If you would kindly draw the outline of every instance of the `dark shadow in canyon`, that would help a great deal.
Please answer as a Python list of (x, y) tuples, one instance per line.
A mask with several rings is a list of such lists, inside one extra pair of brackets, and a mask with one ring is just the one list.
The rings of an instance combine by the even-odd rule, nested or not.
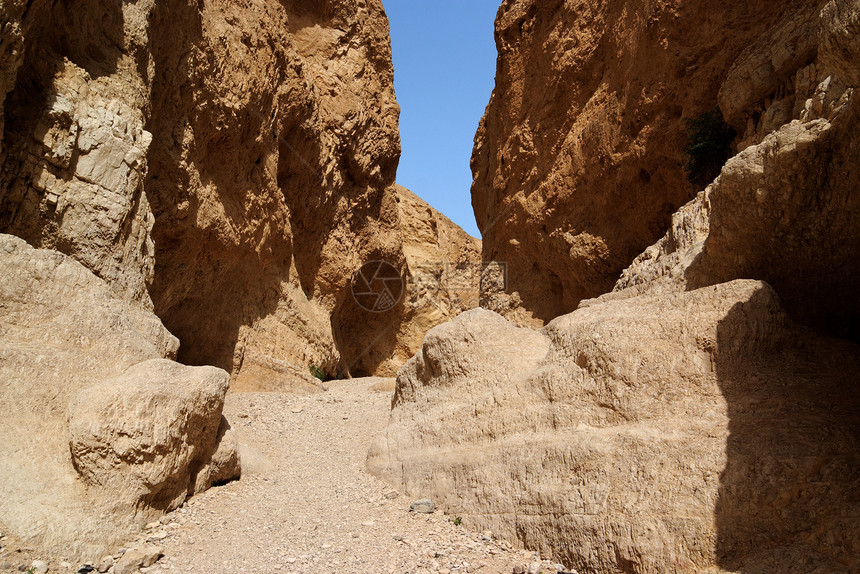
[[(187, 1), (156, 4), (152, 11), (151, 38), (155, 71), (153, 77), (151, 119), (147, 128), (154, 136), (148, 156), (149, 169), (145, 189), (156, 220), (152, 234), (156, 249), (154, 282), (150, 290), (157, 314), (169, 330), (180, 339), (179, 361), (190, 365), (211, 364), (231, 371), (241, 366), (242, 352), (237, 347), (240, 328), (274, 312), (281, 298), (281, 285), (289, 280), (291, 246), (288, 238), (273, 230), (269, 244), (254, 234), (269, 231), (262, 226), (243, 237), (243, 231), (251, 227), (249, 210), (269, 207), (248, 202), (254, 195), (263, 196), (262, 147), (258, 136), (266, 119), (241, 111), (234, 116), (212, 97), (207, 97), (217, 80), (215, 55), (209, 50), (203, 32), (201, 9), (196, 1)], [(192, 181), (191, 171), (197, 175), (199, 182)]]
[[(335, 309), (331, 318), (332, 329), (336, 344), (341, 354), (340, 374), (357, 377), (372, 376), (378, 367), (393, 357), (397, 345), (400, 328), (406, 315), (407, 295), (405, 291), (405, 278), (402, 271), (404, 264), (401, 257), (399, 261), (393, 259), (392, 264), (400, 270), (403, 278), (402, 289), (399, 299), (391, 308), (383, 311), (371, 311), (359, 304), (350, 292)], [(368, 261), (386, 260), (385, 254), (380, 253), (370, 253)]]
[(845, 341), (820, 337), (803, 327), (777, 328), (777, 337), (767, 331), (769, 326), (748, 318), (758, 312), (760, 292), (749, 302), (736, 305), (718, 326), (716, 370), (720, 387), (728, 405), (729, 427), (726, 468), (722, 471), (716, 511), (716, 550), (719, 567), (745, 573), (848, 573), (860, 570), (860, 431), (860, 347)]

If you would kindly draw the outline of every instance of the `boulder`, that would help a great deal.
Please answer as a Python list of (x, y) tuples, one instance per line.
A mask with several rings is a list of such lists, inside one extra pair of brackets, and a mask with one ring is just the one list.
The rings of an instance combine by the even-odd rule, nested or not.
[[(78, 392), (69, 405), (69, 444), (73, 464), (86, 484), (114, 501), (118, 512), (123, 508), (150, 507), (167, 511), (175, 509), (190, 495), (208, 488), (215, 482), (239, 478), (239, 466), (234, 437), (221, 413), (229, 382), (228, 373), (213, 367), (187, 367), (166, 359), (154, 359), (134, 365), (119, 377), (99, 382)], [(222, 441), (226, 451), (213, 461), (213, 455), (220, 450)]]
[(151, 566), (160, 559), (163, 554), (162, 548), (153, 546), (149, 546), (138, 549), (128, 549), (116, 563), (113, 570), (114, 574), (134, 574), (138, 572), (141, 567), (147, 567)]
[(211, 367), (197, 369), (173, 363), (179, 343), (148, 309), (117, 297), (109, 285), (72, 258), (55, 251), (34, 249), (19, 238), (0, 234), (0, 402), (5, 405), (0, 430), (0, 515), (11, 534), (50, 553), (95, 559), (116, 548), (143, 524), (208, 486), (237, 476), (235, 441), (220, 415), (229, 375)]
[(427, 496), (475, 530), (490, 529), (498, 536), (554, 558), (580, 572), (688, 572), (758, 570), (787, 572), (850, 571), (858, 554), (856, 503), (859, 436), (855, 430), (860, 394), (854, 382), (860, 372), (860, 349), (852, 344), (817, 338), (790, 323), (771, 287), (757, 281), (737, 281), (691, 291), (610, 297), (584, 302), (577, 311), (554, 320), (541, 331), (517, 328), (492, 312), (476, 309), (430, 331), (420, 352), (400, 370), (389, 426), (375, 441), (368, 455), (368, 469), (413, 496)]

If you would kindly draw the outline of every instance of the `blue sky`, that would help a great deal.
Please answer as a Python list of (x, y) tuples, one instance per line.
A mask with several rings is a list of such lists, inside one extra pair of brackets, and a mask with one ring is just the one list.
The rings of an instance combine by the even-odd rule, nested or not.
[(390, 22), (397, 99), (402, 109), (400, 120), (402, 151), (397, 180), (447, 216), (473, 236), (480, 237), (472, 210), (470, 193), (471, 175), (469, 164), (475, 131), (490, 97), (494, 83), (496, 52), (493, 34), (494, 19), (501, 0), (382, 0)]

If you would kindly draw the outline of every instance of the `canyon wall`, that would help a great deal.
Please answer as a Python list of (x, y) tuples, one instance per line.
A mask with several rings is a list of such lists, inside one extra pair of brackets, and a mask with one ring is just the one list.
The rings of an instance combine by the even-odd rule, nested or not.
[[(399, 372), (390, 423), (368, 452), (369, 469), (415, 497), (430, 497), (472, 529), (491, 529), (503, 538), (553, 557), (581, 573), (744, 572), (853, 572), (859, 568), (860, 446), (860, 348), (856, 343), (860, 278), (860, 176), (855, 163), (860, 154), (858, 81), (860, 2), (835, 0), (823, 6), (805, 5), (767, 15), (770, 6), (708, 6), (717, 21), (731, 10), (763, 10), (744, 46), (735, 44), (731, 28), (723, 28), (720, 46), (735, 55), (710, 53), (714, 81), (710, 96), (736, 131), (736, 150), (713, 182), (673, 214), (660, 238), (645, 250), (616, 278), (606, 270), (606, 295), (579, 301), (576, 309), (535, 330), (513, 324), (540, 320), (524, 290), (491, 299), (514, 323), (489, 310), (473, 310), (429, 332), (421, 349)], [(521, 213), (553, 201), (549, 185), (483, 205), (480, 194), (473, 195), (480, 222), (484, 205), (511, 206), (484, 243), (485, 257), (504, 236), (513, 250), (535, 257), (534, 289), (556, 302), (561, 281), (543, 276), (542, 266), (560, 274), (570, 272), (570, 257), (541, 258), (535, 244), (550, 245), (552, 232), (518, 234), (548, 218), (601, 218), (627, 208), (625, 196), (597, 194), (625, 171), (621, 162), (591, 187), (564, 188), (597, 211), (584, 211), (579, 203), (554, 211)], [(549, 38), (576, 37), (564, 58), (605, 29), (556, 19)], [(504, 155), (505, 143), (486, 148), (498, 96), (509, 89), (502, 76), (477, 141), (476, 152)], [(637, 154), (658, 161), (668, 153), (662, 133), (653, 132)], [(650, 8), (626, 2), (625, 21), (652, 22)], [(642, 197), (629, 217), (646, 217), (654, 205)], [(600, 166), (601, 151), (590, 150), (580, 165)], [(616, 52), (609, 52), (597, 68), (614, 67)], [(696, 89), (683, 78), (666, 89)], [(506, 8), (520, 4), (504, 3), (497, 26), (504, 30)], [(532, 136), (555, 135), (559, 121)], [(602, 252), (593, 246), (583, 253), (598, 258)], [(658, 47), (638, 44), (645, 55)]]
[[(410, 217), (402, 214), (394, 181), (400, 148), (387, 20), (379, 0), (271, 3), (262, 1), (183, 0), (179, 2), (96, 0), (77, 2), (36, 0), (3, 4), (11, 22), (3, 30), (0, 99), (5, 120), (0, 157), (0, 231), (20, 236), (35, 246), (68, 253), (112, 286), (118, 296), (153, 310), (180, 340), (180, 362), (217, 365), (231, 372), (239, 388), (258, 388), (264, 379), (270, 388), (312, 389), (316, 383), (308, 368), (321, 375), (391, 373), (418, 348), (421, 336), (405, 326), (418, 315), (427, 328), (461, 307), (408, 308), (407, 296), (385, 313), (368, 313), (352, 301), (351, 278), (366, 261), (387, 260), (409, 284), (410, 271), (403, 241), (412, 235)], [(426, 253), (450, 255), (452, 264), (471, 257), (474, 240), (450, 223), (445, 231), (469, 252), (427, 244)]]
[[(688, 182), (685, 172), (686, 121), (716, 108), (721, 87), (735, 59), (783, 18), (808, 18), (818, 4), (791, 0), (705, 4), (681, 0), (662, 2), (562, 0), (505, 0), (496, 19), (497, 68), (495, 89), (477, 133), (472, 160), (472, 201), (483, 240), (483, 260), (507, 262), (508, 298), (494, 297), (490, 306), (520, 324), (537, 325), (576, 308), (579, 301), (609, 291), (623, 268), (667, 230), (672, 214), (700, 191)], [(787, 67), (808, 63), (811, 54), (787, 44), (779, 56)]]
[[(221, 410), (227, 389), (319, 391), (325, 376), (393, 372), (420, 346), (425, 330), (477, 304), (477, 281), (458, 282), (454, 279), (477, 268), (481, 244), (394, 181), (400, 149), (387, 19), (379, 0), (269, 2), (264, 0), (0, 0), (0, 355), (0, 398), (7, 407), (0, 428), (0, 516), (3, 532), (65, 556), (101, 556), (137, 527), (182, 503), (186, 497), (239, 475), (238, 448)], [(355, 286), (363, 277), (368, 296), (383, 300), (383, 286), (358, 274), (366, 262), (386, 262), (400, 288), (380, 306), (360, 305)]]

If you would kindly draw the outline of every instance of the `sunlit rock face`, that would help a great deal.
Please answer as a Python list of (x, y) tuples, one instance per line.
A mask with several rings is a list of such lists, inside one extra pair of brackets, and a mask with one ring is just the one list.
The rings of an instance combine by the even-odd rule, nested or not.
[(6, 532), (43, 552), (69, 557), (98, 556), (112, 551), (138, 533), (141, 525), (180, 505), (189, 496), (239, 476), (240, 469), (235, 439), (222, 411), (230, 374), (216, 367), (190, 367), (174, 362), (179, 343), (152, 312), (137, 303), (118, 298), (109, 285), (74, 259), (53, 250), (35, 249), (19, 238), (0, 233), (0, 403), (4, 404), (0, 425), (0, 514)]
[[(385, 260), (412, 286), (407, 243), (416, 244), (416, 218), (432, 217), (430, 207), (415, 199), (417, 215), (404, 214), (394, 182), (400, 147), (387, 18), (379, 0), (274, 3), (261, 1), (184, 0), (179, 2), (93, 0), (58, 2), (10, 2), (0, 58), (0, 103), (6, 120), (0, 140), (0, 230), (23, 237), (31, 244), (68, 253), (110, 284), (119, 296), (152, 309), (182, 342), (178, 358), (190, 364), (213, 364), (231, 372), (239, 387), (313, 389), (310, 367), (324, 375), (392, 372), (416, 350), (423, 335), (407, 325), (423, 324), (424, 331), (464, 307), (445, 303), (415, 305), (412, 291), (385, 313), (368, 313), (353, 301), (350, 281), (366, 261)], [(421, 235), (433, 264), (474, 260), (474, 240), (447, 221), (439, 233)]]
[(792, 1), (703, 4), (684, 0), (651, 3), (627, 0), (606, 2), (509, 0), (502, 3), (496, 19), (496, 41), (499, 53), (495, 89), (477, 133), (472, 160), (472, 201), (483, 238), (483, 259), (508, 264), (508, 297), (488, 299), (488, 305), (519, 324), (536, 326), (575, 309), (580, 300), (610, 291), (619, 274), (640, 253), (664, 234), (674, 212), (702, 189), (690, 184), (685, 173), (687, 121), (717, 107), (720, 89), (733, 63), (750, 45), (786, 18), (802, 13), (812, 15), (810, 2)]

